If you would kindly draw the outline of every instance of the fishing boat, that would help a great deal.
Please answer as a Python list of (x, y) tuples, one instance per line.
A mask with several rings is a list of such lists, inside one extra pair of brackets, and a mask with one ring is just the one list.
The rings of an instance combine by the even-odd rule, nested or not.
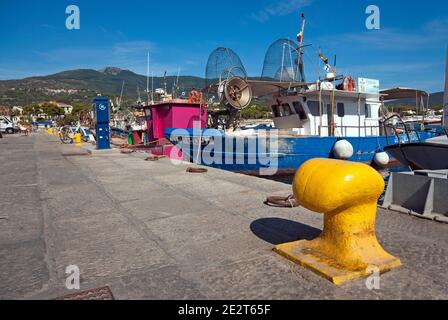
[[(302, 44), (306, 19), (302, 15), (302, 26), (296, 42), (286, 39), (277, 40), (268, 48), (261, 79), (249, 79), (239, 57), (230, 48), (217, 48), (209, 57), (206, 70), (207, 84), (200, 94), (196, 92), (190, 95), (190, 100), (181, 102), (182, 106), (196, 111), (187, 115), (180, 115), (179, 102), (166, 101), (162, 104), (150, 106), (147, 113), (149, 135), (155, 138), (154, 133), (163, 128), (164, 139), (176, 147), (165, 155), (203, 165), (222, 169), (256, 175), (290, 175), (307, 160), (314, 158), (334, 158), (380, 165), (388, 165), (390, 158), (383, 150), (387, 146), (407, 142), (423, 141), (434, 136), (432, 132), (411, 132), (399, 133), (393, 128), (398, 120), (388, 115), (381, 99), (378, 80), (359, 78), (357, 82), (349, 76), (338, 76), (336, 70), (336, 58), (333, 68), (321, 52), (319, 56), (324, 66), (325, 76), (313, 82), (305, 82), (303, 55), (306, 46)], [(263, 98), (272, 110), (274, 127), (263, 130), (228, 130), (214, 126), (207, 128), (207, 109), (211, 115), (217, 104), (224, 108), (219, 114), (226, 115), (231, 120), (255, 98)], [(153, 116), (164, 112), (163, 125)], [(176, 125), (177, 119), (183, 117), (183, 125)]]

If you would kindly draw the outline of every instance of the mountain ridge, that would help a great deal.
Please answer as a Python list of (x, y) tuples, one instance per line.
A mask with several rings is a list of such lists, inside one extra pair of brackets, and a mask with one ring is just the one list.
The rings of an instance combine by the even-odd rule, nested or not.
[[(139, 95), (144, 98), (147, 84), (147, 80), (146, 76), (140, 75), (131, 71), (115, 67), (106, 67), (99, 70), (89, 69), (76, 69), (63, 71), (45, 76), (37, 76), (14, 80), (0, 80), (0, 105), (12, 106), (17, 105), (24, 105), (43, 101), (54, 100), (68, 103), (71, 100), (81, 103), (90, 103), (90, 99), (100, 94), (113, 98), (119, 96), (124, 82), (124, 87), (123, 102), (131, 104), (135, 102)], [(191, 90), (193, 88), (199, 88), (204, 86), (205, 82), (203, 78), (192, 76), (168, 76), (164, 77), (155, 77), (150, 80), (150, 87), (154, 82), (154, 88), (164, 88), (165, 81), (168, 92), (172, 92), (175, 83), (178, 81), (179, 92)]]

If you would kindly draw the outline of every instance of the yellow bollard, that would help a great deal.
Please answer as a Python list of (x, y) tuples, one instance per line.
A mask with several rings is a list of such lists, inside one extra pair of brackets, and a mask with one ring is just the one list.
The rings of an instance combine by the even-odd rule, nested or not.
[(377, 207), (377, 201), (384, 190), (384, 180), (377, 172), (368, 165), (330, 159), (314, 159), (305, 163), (297, 172), (293, 184), (294, 194), (299, 204), (307, 209), (317, 212), (324, 213), (324, 229), (321, 235), (312, 241), (300, 241), (278, 245), (274, 250), (281, 255), (294, 262), (313, 271), (338, 285), (342, 283), (371, 275), (373, 271), (385, 272), (402, 265), (400, 260), (387, 253), (381, 246), (376, 238), (375, 227)]
[(52, 129), (47, 129), (47, 133), (50, 134), (52, 134)]
[(74, 136), (74, 141), (76, 146), (81, 146), (82, 138), (81, 140), (81, 135), (80, 133), (76, 133)]

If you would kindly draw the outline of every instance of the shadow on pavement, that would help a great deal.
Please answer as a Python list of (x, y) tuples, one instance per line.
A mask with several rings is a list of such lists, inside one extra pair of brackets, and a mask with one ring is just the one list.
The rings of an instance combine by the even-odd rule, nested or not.
[(263, 240), (274, 245), (301, 240), (311, 240), (320, 235), (322, 231), (316, 228), (304, 224), (289, 220), (278, 218), (264, 218), (252, 222), (250, 226), (251, 231), (258, 237)]

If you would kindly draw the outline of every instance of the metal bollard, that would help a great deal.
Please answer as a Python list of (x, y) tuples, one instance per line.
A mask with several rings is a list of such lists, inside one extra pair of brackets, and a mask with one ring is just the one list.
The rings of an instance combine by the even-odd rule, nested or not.
[(314, 159), (305, 163), (296, 174), (293, 186), (295, 198), (300, 205), (312, 211), (324, 213), (324, 229), (321, 235), (312, 241), (300, 241), (279, 245), (273, 249), (281, 255), (294, 262), (317, 273), (337, 285), (353, 280), (369, 276), (373, 267), (381, 272), (385, 272), (397, 267), (401, 266), (401, 261), (388, 253), (382, 248), (376, 237), (375, 226), (377, 207), (377, 201), (384, 189), (384, 179), (373, 169), (367, 165), (331, 159)]
[(82, 140), (81, 135), (80, 133), (76, 133), (74, 136), (74, 141), (76, 146), (81, 146), (81, 144)]

